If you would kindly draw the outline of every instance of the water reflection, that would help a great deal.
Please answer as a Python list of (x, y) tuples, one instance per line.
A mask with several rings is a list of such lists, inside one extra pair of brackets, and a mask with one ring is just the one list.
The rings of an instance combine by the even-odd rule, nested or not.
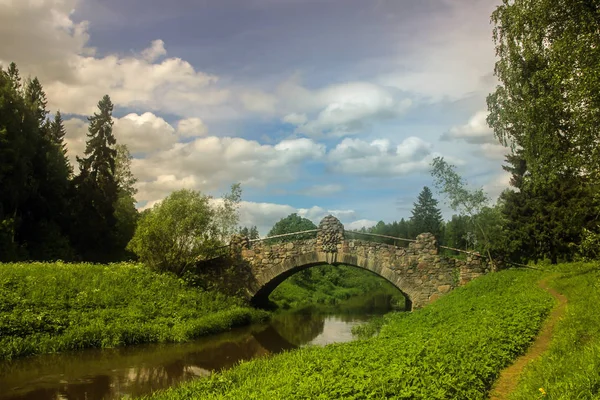
[(240, 361), (288, 350), (308, 344), (323, 344), (352, 340), (351, 330), (353, 326), (369, 318), (367, 314), (346, 313), (336, 310), (305, 309), (276, 315), (270, 324), (243, 328), (184, 344), (145, 345), (105, 350), (94, 349), (64, 354), (38, 356), (0, 363), (0, 400), (50, 400), (67, 399), (72, 400), (85, 399), (89, 400), (114, 399), (124, 396), (138, 396), (171, 386), (179, 382), (209, 375), (213, 371), (231, 367)]

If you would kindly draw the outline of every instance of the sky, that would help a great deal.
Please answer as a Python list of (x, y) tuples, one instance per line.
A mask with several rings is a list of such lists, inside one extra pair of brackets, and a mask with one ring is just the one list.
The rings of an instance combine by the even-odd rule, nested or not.
[[(138, 179), (136, 199), (141, 210), (152, 206), (175, 190), (187, 187), (218, 198), (234, 183), (241, 182), (243, 193), (239, 219), (242, 226), (257, 225), (262, 236), (280, 219), (294, 212), (318, 223), (327, 213), (337, 216), (348, 230), (409, 217), (418, 195), (424, 186), (434, 188), (430, 171), (432, 158), (442, 155), (474, 187), (483, 187), (493, 201), (508, 184), (509, 177), (501, 168), (507, 149), (500, 145), (485, 122), (487, 114), (486, 97), (498, 85), (493, 73), (495, 57), (490, 16), (499, 1), (481, 0), (77, 0), (0, 0), (0, 66), (15, 61), (24, 77), (38, 76), (46, 92), (52, 114), (59, 109), (65, 118), (70, 159), (84, 151), (88, 116), (95, 112), (102, 95), (109, 94), (115, 106), (113, 132), (118, 142), (126, 144), (134, 157), (131, 170)], [(433, 190), (446, 219), (452, 215), (444, 196)]]

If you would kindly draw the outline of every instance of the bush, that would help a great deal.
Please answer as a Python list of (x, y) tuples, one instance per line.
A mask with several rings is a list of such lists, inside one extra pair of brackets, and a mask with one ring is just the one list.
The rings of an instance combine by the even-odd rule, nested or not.
[(153, 269), (160, 271), (170, 271), (180, 276), (197, 261), (199, 257), (205, 256), (217, 247), (222, 246), (237, 223), (237, 213), (236, 206), (239, 202), (241, 193), (239, 185), (233, 185), (231, 194), (224, 196), (224, 200), (221, 206), (217, 207), (210, 205), (211, 197), (195, 191), (183, 189), (175, 192), (153, 207), (149, 212), (143, 213), (128, 249), (132, 251), (139, 256), (140, 260)]

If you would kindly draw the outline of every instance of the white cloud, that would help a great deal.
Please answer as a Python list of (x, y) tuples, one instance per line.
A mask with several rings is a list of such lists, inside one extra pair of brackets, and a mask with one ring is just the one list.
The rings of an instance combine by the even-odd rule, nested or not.
[[(65, 131), (66, 131), (65, 138), (65, 142), (67, 146), (68, 153), (67, 154), (70, 161), (73, 166), (77, 167), (76, 156), (82, 156), (86, 146), (86, 135), (88, 127), (88, 122), (74, 118), (64, 121)], [(79, 169), (76, 168), (74, 170), (76, 174)]]
[[(264, 187), (273, 183), (289, 182), (295, 179), (299, 167), (305, 160), (322, 158), (325, 153), (325, 147), (309, 139), (284, 140), (274, 145), (262, 145), (255, 141), (238, 138), (210, 136), (210, 137), (198, 138), (188, 143), (176, 143), (170, 149), (154, 153), (143, 159), (135, 159), (132, 163), (132, 171), (140, 179), (137, 201), (151, 201), (165, 196), (183, 180), (197, 189), (207, 191), (235, 182), (241, 182), (243, 186), (254, 187)], [(156, 177), (168, 176), (173, 185), (164, 185), (165, 181)]]
[(473, 115), (466, 124), (452, 127), (449, 131), (442, 136), (442, 140), (455, 140), (459, 139), (471, 144), (498, 143), (493, 134), (493, 130), (488, 125), (486, 119), (489, 114), (489, 111), (479, 111)]
[(167, 54), (163, 41), (159, 39), (152, 42), (150, 47), (142, 51), (142, 56), (145, 60), (149, 62), (153, 62), (158, 59), (158, 58)]
[(345, 225), (345, 229), (348, 230), (359, 230), (364, 227), (369, 228), (376, 225), (377, 221), (365, 219), (359, 219), (361, 220), (354, 221)]
[(193, 137), (203, 136), (209, 131), (203, 121), (199, 118), (187, 118), (179, 121), (177, 125), (177, 132), (180, 137), (188, 138)]
[[(200, 119), (194, 118), (178, 121), (177, 130), (162, 118), (149, 112), (140, 115), (131, 113), (121, 118), (114, 118), (113, 133), (118, 143), (126, 144), (131, 154), (146, 154), (161, 150), (168, 150), (177, 143), (181, 137), (189, 137), (200, 136), (206, 132), (206, 128)], [(71, 158), (82, 154), (85, 145), (88, 123), (78, 118), (73, 118), (65, 122), (65, 128), (67, 132), (67, 142)]]
[(510, 183), (511, 175), (509, 172), (504, 172), (493, 177), (492, 180), (483, 186), (483, 189), (494, 203), (495, 203), (500, 194), (506, 189), (510, 187)]
[(344, 136), (349, 134), (360, 133), (365, 130), (369, 122), (376, 120), (397, 117), (407, 110), (411, 104), (410, 99), (399, 99), (387, 90), (381, 87), (366, 82), (355, 82), (327, 87), (316, 94), (317, 102), (326, 105), (319, 113), (315, 119), (299, 126), (297, 132), (309, 135), (318, 135), (324, 133), (329, 133), (335, 136)]
[(395, 176), (408, 174), (412, 172), (427, 170), (432, 159), (435, 155), (432, 151), (432, 145), (416, 137), (409, 137), (399, 144), (395, 146), (387, 139), (376, 140), (369, 143), (359, 139), (346, 138), (328, 154), (328, 160), (333, 170), (342, 173), (369, 176)]
[(506, 155), (510, 153), (510, 149), (500, 144), (496, 143), (485, 143), (479, 146), (482, 153), (486, 156), (486, 158), (503, 161), (505, 159)]
[(131, 153), (147, 153), (162, 149), (168, 149), (177, 142), (178, 138), (173, 127), (163, 119), (149, 112), (140, 115), (133, 113), (127, 115), (122, 118), (114, 118), (113, 133), (118, 143), (123, 143), (127, 145)]
[(283, 122), (288, 123), (294, 125), (301, 125), (305, 124), (308, 120), (306, 114), (291, 113), (283, 117), (282, 120)]
[(241, 99), (246, 109), (250, 111), (269, 112), (276, 112), (283, 116), (281, 121), (297, 126), (296, 133), (312, 136), (319, 136), (325, 134), (339, 137), (364, 132), (372, 122), (384, 119), (396, 118), (406, 112), (412, 104), (411, 100), (388, 88), (371, 83), (358, 81), (331, 85), (315, 90), (306, 89), (299, 83), (298, 78), (294, 76), (280, 84), (273, 94), (255, 91), (250, 95), (245, 93)]
[(87, 22), (74, 23), (70, 15), (77, 4), (76, 0), (5, 0), (0, 3), (0, 36), (11, 40), (0, 40), (0, 64), (5, 65), (12, 61), (16, 62), (24, 76), (30, 75), (38, 77), (44, 86), (48, 99), (48, 107), (52, 110), (60, 110), (66, 114), (90, 115), (95, 111), (98, 100), (108, 93), (116, 106), (147, 109), (158, 110), (192, 118), (202, 110), (207, 110), (223, 104), (229, 97), (229, 91), (216, 86), (217, 77), (197, 71), (191, 64), (178, 58), (168, 58), (159, 63), (153, 63), (157, 58), (166, 54), (164, 42), (156, 40), (139, 55), (121, 56), (116, 54), (96, 57), (93, 49), (86, 47), (89, 38)]

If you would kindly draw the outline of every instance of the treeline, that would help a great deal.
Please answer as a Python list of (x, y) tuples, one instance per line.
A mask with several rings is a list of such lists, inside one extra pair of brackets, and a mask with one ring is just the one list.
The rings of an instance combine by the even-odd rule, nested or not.
[(135, 181), (130, 171), (130, 155), (126, 147), (117, 143), (112, 131), (112, 117), (113, 105), (108, 95), (98, 102), (98, 111), (88, 118), (89, 124), (85, 153), (77, 162), (76, 168), (69, 162), (65, 140), (65, 127), (59, 110), (52, 117), (47, 109), (47, 99), (42, 86), (37, 78), (22, 80), (16, 65), (12, 63), (7, 70), (0, 70), (0, 261), (33, 260), (81, 260), (101, 262), (120, 260), (129, 257), (125, 248), (134, 233), (138, 214), (134, 205)]

